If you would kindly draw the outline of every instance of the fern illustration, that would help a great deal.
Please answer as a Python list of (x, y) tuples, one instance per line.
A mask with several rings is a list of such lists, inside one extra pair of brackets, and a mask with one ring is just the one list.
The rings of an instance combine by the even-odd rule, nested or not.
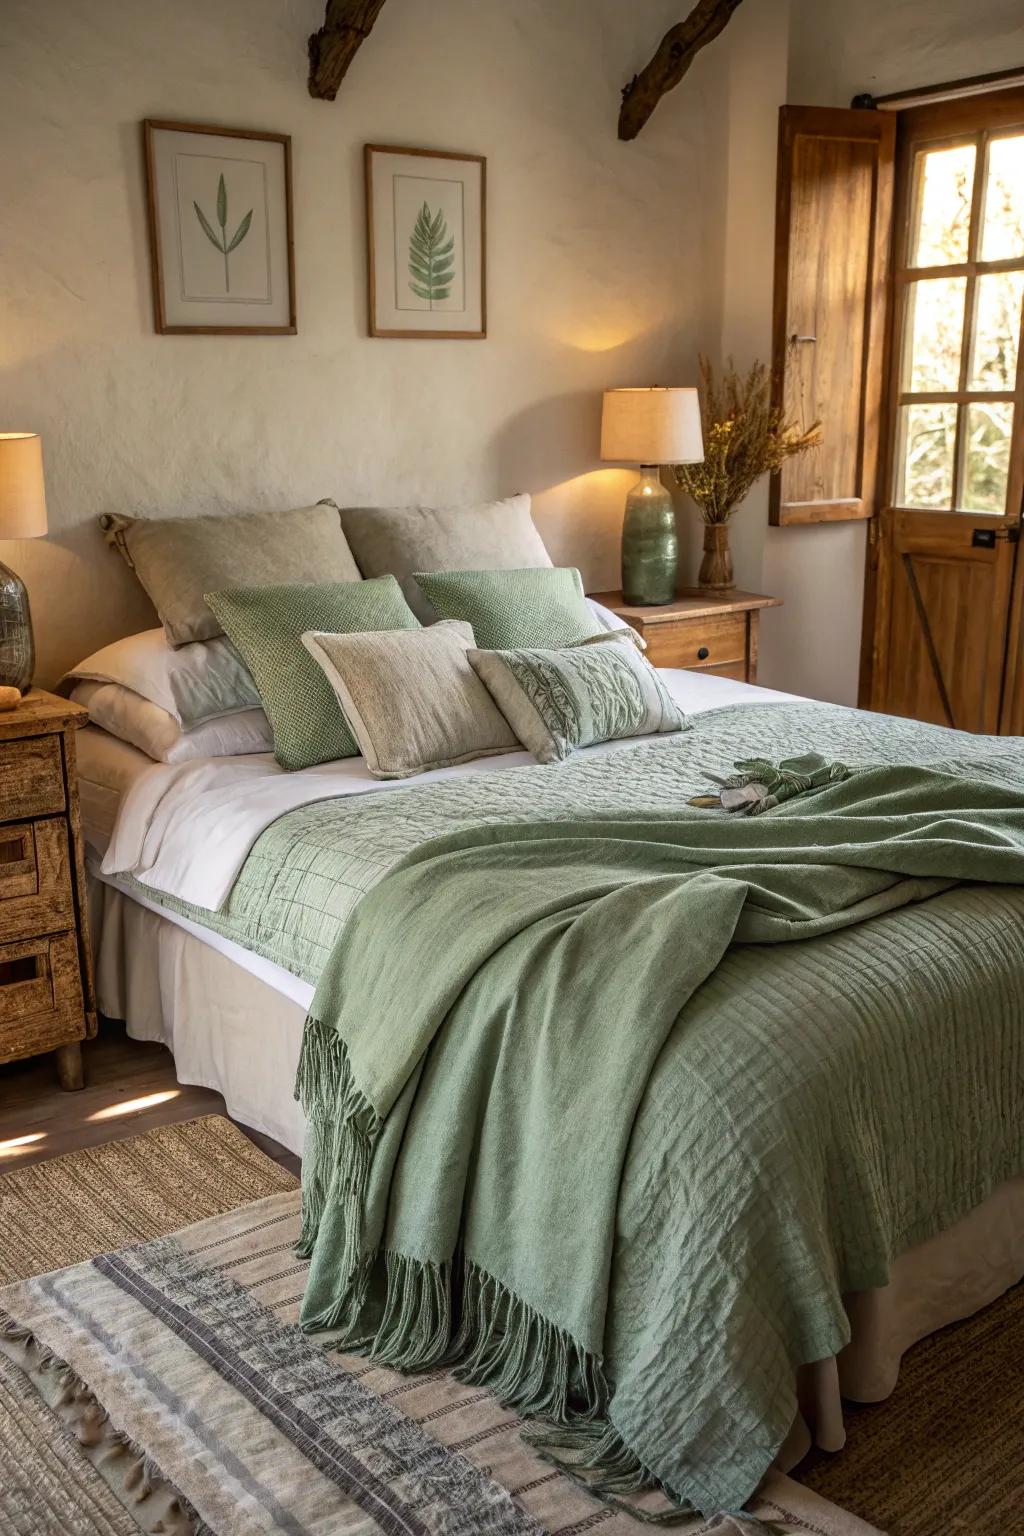
[(409, 255), (410, 289), (420, 298), (429, 302), (429, 306), (432, 310), (435, 302), (449, 298), (454, 274), (454, 236), (449, 235), (442, 209), (433, 214), (425, 201), (418, 215), (410, 237)]
[(249, 232), (253, 214), (253, 209), (248, 210), (229, 242), (226, 234), (228, 203), (225, 179), (221, 173), (218, 184), (216, 210), (217, 223), (220, 227), (220, 235), (216, 233), (195, 199), (194, 208), (201, 227), (211, 242), (223, 256), (226, 292), (230, 294), (229, 254), (239, 246)]

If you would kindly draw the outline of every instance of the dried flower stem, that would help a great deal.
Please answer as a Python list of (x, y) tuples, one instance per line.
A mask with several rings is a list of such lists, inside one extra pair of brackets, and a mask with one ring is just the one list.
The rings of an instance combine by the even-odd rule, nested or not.
[(718, 382), (708, 358), (699, 355), (700, 398), (705, 457), (703, 463), (674, 465), (675, 480), (694, 499), (706, 524), (725, 524), (762, 474), (778, 471), (786, 460), (821, 443), (820, 422), (803, 431), (785, 419), (782, 408), (772, 404), (767, 366), (756, 361), (745, 376), (739, 374), (729, 359)]

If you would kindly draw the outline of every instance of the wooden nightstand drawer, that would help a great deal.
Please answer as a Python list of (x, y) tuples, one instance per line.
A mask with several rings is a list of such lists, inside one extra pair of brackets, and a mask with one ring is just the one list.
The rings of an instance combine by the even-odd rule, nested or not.
[(0, 822), (58, 813), (66, 809), (60, 735), (55, 733), (17, 740), (0, 741)]
[(0, 1062), (54, 1049), (85, 1037), (86, 1027), (76, 934), (68, 933), (0, 945)]
[(756, 683), (760, 610), (779, 605), (777, 598), (735, 590), (721, 595), (692, 590), (682, 592), (673, 603), (651, 607), (626, 602), (621, 592), (593, 593), (594, 598), (641, 634), (647, 645), (646, 657), (655, 667), (680, 668), (750, 683)]
[(648, 648), (647, 655), (653, 665), (684, 668), (713, 667), (734, 663), (745, 663), (747, 647), (747, 620), (744, 614), (730, 614), (649, 626), (645, 631)]
[(6, 941), (51, 933), (74, 927), (75, 921), (67, 823), (62, 817), (37, 821), (0, 825), (0, 933)]

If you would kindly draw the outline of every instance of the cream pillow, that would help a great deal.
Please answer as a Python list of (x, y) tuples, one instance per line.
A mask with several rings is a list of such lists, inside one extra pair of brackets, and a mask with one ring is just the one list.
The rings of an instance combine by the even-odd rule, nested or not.
[(153, 519), (106, 515), (100, 519), (108, 541), (114, 544), (141, 582), (157, 611), (172, 647), (213, 638), (224, 631), (205, 601), (204, 593), (225, 589), (278, 584), (325, 584), (358, 580), (360, 575), (340, 524), (338, 507), (326, 501), (293, 511)]
[(332, 685), (371, 774), (379, 778), (403, 778), (477, 758), (516, 750), (519, 742), (466, 658), (475, 641), (470, 625), (457, 621), (444, 621), (424, 629), (344, 634), (305, 632), (301, 639)]
[(65, 693), (71, 685), (84, 680), (118, 684), (168, 713), (184, 731), (211, 719), (261, 707), (260, 696), (253, 679), (232, 642), (224, 635), (172, 649), (162, 628), (156, 628), (112, 642), (78, 664), (61, 680), (60, 690)]
[(88, 709), (92, 723), (137, 748), (156, 761), (175, 765), (201, 757), (217, 757), (269, 752), (273, 750), (273, 736), (263, 708), (252, 708), (203, 722), (190, 729), (183, 729), (175, 717), (151, 701), (116, 683), (81, 681), (71, 690), (71, 699)]

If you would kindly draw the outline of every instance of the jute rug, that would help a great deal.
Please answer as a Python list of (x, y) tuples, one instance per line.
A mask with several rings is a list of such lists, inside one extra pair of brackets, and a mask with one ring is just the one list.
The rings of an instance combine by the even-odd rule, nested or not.
[[(405, 1378), (304, 1338), (295, 1324), (307, 1266), (293, 1258), (299, 1220), (297, 1192), (285, 1190), (160, 1238), (8, 1286), (0, 1294), (0, 1530), (7, 1536), (76, 1532), (74, 1536), (188, 1536), (197, 1531), (223, 1536), (442, 1536), (575, 1536), (600, 1527), (601, 1536), (638, 1536), (640, 1517), (665, 1510), (657, 1495), (647, 1495), (634, 1507), (603, 1504), (537, 1456), (521, 1439), (519, 1420), (486, 1392), (460, 1384), (446, 1371)], [(771, 1477), (753, 1507), (762, 1524), (727, 1515), (675, 1527), (689, 1536), (738, 1536), (767, 1530), (814, 1536), (873, 1536), (872, 1528), (783, 1477)], [(194, 1187), (169, 1189), (167, 1206), (182, 1198), (196, 1211)], [(210, 1120), (212, 1158), (223, 1158), (223, 1131)], [(99, 1198), (112, 1214), (118, 1204), (117, 1188), (107, 1187)], [(45, 1190), (34, 1186), (34, 1209), (45, 1211)], [(26, 1446), (36, 1474), (24, 1472)], [(43, 1163), (14, 1176), (45, 1172)]]
[(297, 1179), (258, 1149), (226, 1118), (209, 1115), (12, 1170), (0, 1175), (0, 1284), (61, 1268), (137, 1242), (161, 1236), (195, 1221), (221, 1213), (258, 1198), (297, 1187)]
[(885, 1402), (868, 1406), (846, 1405), (847, 1445), (836, 1457), (817, 1452), (799, 1468), (800, 1480), (897, 1536), (1024, 1536), (1024, 1284), (1020, 1284), (978, 1314), (920, 1341), (904, 1357), (896, 1390)]

